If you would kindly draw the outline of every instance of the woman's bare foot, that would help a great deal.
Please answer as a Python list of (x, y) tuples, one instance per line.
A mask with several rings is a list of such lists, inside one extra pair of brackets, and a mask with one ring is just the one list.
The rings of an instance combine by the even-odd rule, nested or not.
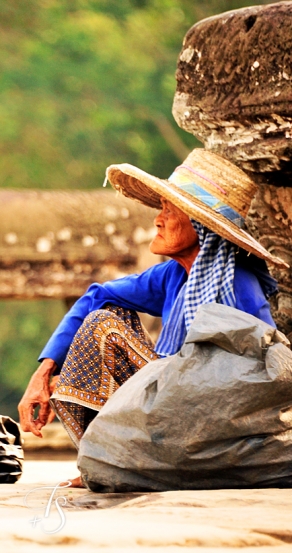
[[(66, 488), (67, 487), (80, 488), (85, 488), (85, 487), (82, 481), (81, 476), (79, 476), (77, 477), (68, 479), (66, 482), (61, 482), (60, 487), (62, 487), (62, 484), (67, 484)], [(70, 486), (68, 486), (68, 482), (70, 482)]]
[(85, 488), (85, 487), (82, 481), (81, 476), (78, 476), (78, 477), (71, 479), (70, 478), (71, 486), (69, 487), (80, 488)]

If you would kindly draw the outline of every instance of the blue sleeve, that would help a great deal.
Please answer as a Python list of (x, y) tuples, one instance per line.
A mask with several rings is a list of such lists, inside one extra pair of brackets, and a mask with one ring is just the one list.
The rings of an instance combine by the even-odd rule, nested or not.
[(121, 307), (147, 313), (154, 316), (161, 316), (163, 311), (167, 287), (167, 283), (171, 277), (172, 267), (172, 261), (155, 265), (141, 274), (136, 274), (102, 284), (95, 283), (90, 286), (85, 294), (74, 304), (70, 310), (64, 317), (42, 351), (39, 357), (39, 361), (45, 358), (50, 358), (54, 360), (59, 368), (63, 365), (67, 352), (75, 334), (88, 314), (95, 310), (102, 308), (107, 303), (119, 305)]
[(250, 271), (240, 266), (236, 266), (234, 280), (234, 290), (236, 301), (236, 308), (248, 313), (258, 318), (274, 327), (277, 327), (272, 317), (270, 310), (270, 305), (264, 293), (256, 276)]

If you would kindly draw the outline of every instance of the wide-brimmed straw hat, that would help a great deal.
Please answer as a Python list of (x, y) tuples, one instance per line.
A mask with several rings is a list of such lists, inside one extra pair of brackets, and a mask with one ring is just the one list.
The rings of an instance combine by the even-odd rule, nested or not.
[(258, 186), (240, 169), (232, 163), (218, 155), (202, 148), (197, 148), (191, 152), (183, 163), (176, 169), (169, 179), (164, 180), (151, 175), (136, 167), (126, 163), (109, 166), (106, 171), (106, 177), (114, 188), (127, 197), (135, 199), (149, 207), (161, 209), (161, 196), (173, 203), (189, 216), (219, 235), (249, 252), (274, 264), (288, 267), (284, 261), (268, 252), (263, 246), (244, 230), (245, 219)]

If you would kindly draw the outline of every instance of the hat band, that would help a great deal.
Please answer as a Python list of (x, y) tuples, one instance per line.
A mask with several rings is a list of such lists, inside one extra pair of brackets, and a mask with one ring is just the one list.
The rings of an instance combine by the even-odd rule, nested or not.
[[(232, 208), (205, 190), (194, 182), (190, 180), (185, 174), (179, 173), (176, 169), (168, 179), (170, 182), (182, 190), (187, 192), (196, 199), (202, 202), (216, 212), (219, 213), (232, 222), (239, 228), (243, 228), (245, 224), (244, 218), (237, 212)], [(217, 189), (220, 187), (216, 185)]]

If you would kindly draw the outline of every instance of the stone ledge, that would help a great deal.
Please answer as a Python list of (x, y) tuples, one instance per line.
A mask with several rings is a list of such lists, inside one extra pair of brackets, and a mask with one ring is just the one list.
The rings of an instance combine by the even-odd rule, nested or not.
[(53, 423), (43, 428), (42, 432), (43, 434), (43, 438), (39, 438), (35, 436), (29, 432), (22, 432), (21, 434), (23, 442), (23, 448), (25, 453), (38, 452), (42, 450), (63, 451), (72, 451), (76, 452), (76, 449), (70, 439), (67, 433), (61, 423), (57, 422), (53, 422)]

